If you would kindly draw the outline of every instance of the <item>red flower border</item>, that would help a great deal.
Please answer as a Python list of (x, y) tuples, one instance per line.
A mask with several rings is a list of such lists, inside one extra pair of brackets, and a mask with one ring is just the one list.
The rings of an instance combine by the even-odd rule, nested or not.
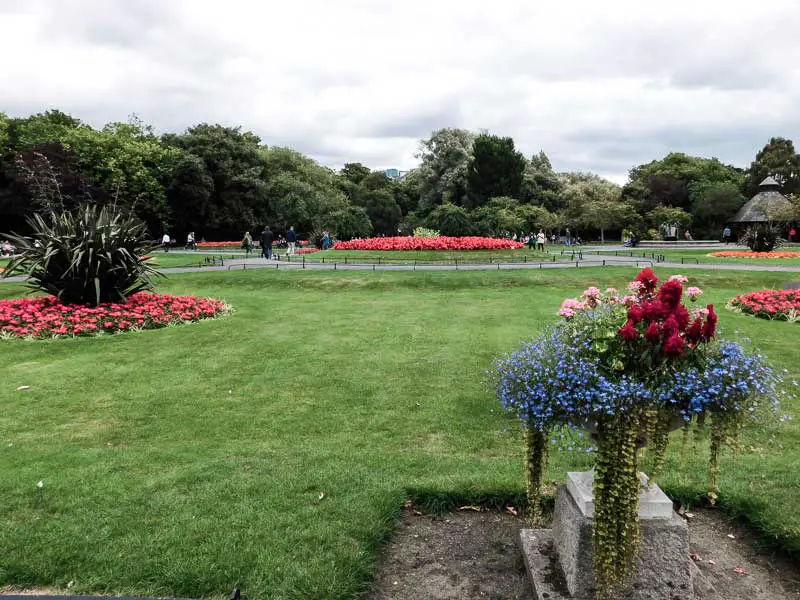
[(800, 289), (793, 289), (781, 290), (767, 289), (751, 292), (745, 295), (738, 295), (728, 303), (728, 308), (746, 315), (772, 320), (780, 320), (794, 322), (800, 322)]
[(138, 293), (131, 296), (126, 303), (107, 303), (96, 306), (66, 305), (53, 296), (4, 300), (0, 301), (0, 336), (43, 339), (65, 337), (92, 336), (101, 333), (114, 333), (142, 329), (152, 329), (213, 318), (229, 311), (226, 305), (218, 300), (188, 296), (173, 296), (165, 294)]
[(400, 237), (386, 237), (370, 238), (345, 242), (336, 242), (333, 250), (397, 251), (453, 250), (460, 251), (520, 249), (524, 247), (524, 243), (502, 238), (494, 238), (470, 236), (456, 237), (441, 236), (434, 238)]
[(766, 252), (744, 251), (719, 251), (710, 253), (708, 256), (730, 258), (735, 257), (758, 258), (800, 258), (800, 252), (794, 251), (778, 251)]

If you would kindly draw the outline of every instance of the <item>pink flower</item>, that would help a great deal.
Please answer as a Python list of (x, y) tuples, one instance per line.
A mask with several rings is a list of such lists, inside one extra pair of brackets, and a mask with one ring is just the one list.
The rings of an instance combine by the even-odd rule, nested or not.
[(600, 290), (596, 287), (590, 287), (584, 291), (583, 296), (587, 298), (599, 298), (600, 294), (601, 294)]
[(700, 288), (696, 287), (690, 287), (685, 290), (686, 295), (690, 298), (693, 303), (698, 296), (703, 294), (703, 292)]
[(568, 319), (574, 316), (576, 312), (572, 309), (568, 308), (563, 308), (559, 310), (559, 315)]
[(627, 289), (632, 292), (637, 293), (644, 288), (644, 284), (642, 282), (638, 281), (633, 281), (628, 284)]
[(674, 275), (670, 276), (669, 281), (675, 281), (679, 283), (687, 283), (688, 281), (688, 277), (681, 275)]
[(579, 303), (579, 301), (574, 299), (565, 299), (562, 303), (561, 308), (564, 309), (574, 309)]

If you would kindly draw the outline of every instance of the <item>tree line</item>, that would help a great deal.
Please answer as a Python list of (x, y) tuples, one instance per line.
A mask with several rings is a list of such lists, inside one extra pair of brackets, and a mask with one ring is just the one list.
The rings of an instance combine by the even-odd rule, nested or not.
[(358, 163), (348, 163), (339, 172), (323, 166), (294, 149), (265, 145), (257, 135), (237, 128), (203, 122), (182, 132), (156, 135), (151, 127), (135, 118), (96, 129), (61, 111), (54, 110), (22, 118), (10, 118), (0, 112), (0, 220), (3, 230), (26, 231), (26, 217), (59, 204), (66, 210), (88, 201), (127, 208), (145, 222), (154, 239), (165, 232), (179, 238), (190, 231), (209, 240), (240, 239), (245, 231), (257, 232), (267, 223), (279, 233), (293, 225), (306, 238), (330, 231), (339, 239), (411, 232), (417, 226), (431, 227), (446, 235), (497, 235), (569, 229), (591, 240), (627, 229), (642, 237), (657, 237), (662, 223), (676, 223), (702, 238), (717, 239), (726, 221), (757, 191), (758, 184), (768, 175), (775, 177), (786, 195), (800, 193), (800, 159), (790, 139), (772, 137), (746, 170), (716, 160), (678, 153), (632, 168), (624, 187), (589, 172), (556, 173), (544, 151), (528, 158), (518, 151), (512, 138), (451, 128), (439, 129), (419, 143), (419, 167), (398, 180)]

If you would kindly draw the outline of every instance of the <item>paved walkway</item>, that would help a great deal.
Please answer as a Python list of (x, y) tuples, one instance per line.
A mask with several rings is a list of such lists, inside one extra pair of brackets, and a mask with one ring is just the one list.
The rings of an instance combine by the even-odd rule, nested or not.
[[(258, 269), (293, 270), (372, 271), (469, 271), (534, 269), (538, 270), (572, 268), (605, 267), (615, 266), (620, 267), (641, 268), (649, 266), (678, 270), (747, 271), (800, 273), (800, 265), (761, 265), (706, 263), (695, 264), (687, 263), (657, 262), (639, 257), (585, 254), (583, 259), (567, 260), (559, 254), (555, 254), (556, 262), (551, 261), (453, 264), (409, 263), (384, 264), (332, 261), (320, 262), (308, 260), (304, 261), (302, 256), (295, 256), (289, 261), (283, 260), (266, 260), (260, 257), (225, 260), (223, 266), (181, 267), (160, 269), (164, 274)], [(0, 282), (20, 282), (25, 280), (24, 275), (0, 279)]]

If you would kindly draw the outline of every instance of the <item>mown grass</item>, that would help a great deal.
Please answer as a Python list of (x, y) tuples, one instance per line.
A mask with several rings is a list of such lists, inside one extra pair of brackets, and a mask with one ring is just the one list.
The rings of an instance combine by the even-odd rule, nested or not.
[[(519, 437), (481, 381), (494, 356), (514, 349), (552, 321), (563, 297), (577, 295), (589, 284), (622, 286), (635, 271), (627, 269), (585, 269), (546, 272), (342, 273), (261, 270), (172, 276), (160, 287), (172, 293), (206, 295), (224, 299), (235, 307), (235, 314), (212, 322), (118, 336), (41, 342), (4, 341), (0, 402), (0, 585), (72, 587), (72, 591), (221, 598), (238, 582), (249, 598), (352, 598), (369, 585), (380, 543), (390, 534), (405, 497), (412, 496), (431, 508), (447, 508), (460, 501), (499, 503), (520, 498), (524, 488)], [(768, 447), (763, 441), (773, 430), (744, 441), (765, 450), (724, 458), (721, 482), (725, 507), (745, 515), (785, 547), (800, 551), (800, 473), (793, 467), (800, 456), (800, 426), (792, 422)], [(758, 320), (722, 311), (721, 324), (733, 338), (749, 337), (797, 378), (800, 354), (793, 325)], [(729, 272), (689, 275), (719, 305), (736, 293), (781, 284), (781, 274)], [(684, 498), (697, 497), (705, 488), (704, 453), (691, 453), (683, 459), (686, 474), (666, 476), (665, 489)], [(565, 470), (588, 467), (587, 456), (555, 452), (550, 461), (549, 479), (562, 482)], [(0, 297), (20, 296), (22, 287), (4, 283)]]
[[(800, 266), (800, 258), (763, 258), (741, 257), (720, 257), (710, 256), (715, 252), (744, 250), (740, 247), (730, 246), (712, 250), (706, 249), (682, 249), (638, 248), (615, 252), (623, 254), (650, 258), (653, 254), (664, 255), (666, 262), (679, 263), (683, 259), (693, 263), (696, 261), (702, 264), (733, 264), (756, 265), (777, 265)], [(600, 253), (612, 253), (616, 251), (606, 250), (599, 250)], [(800, 251), (796, 248), (788, 247), (787, 251)]]

